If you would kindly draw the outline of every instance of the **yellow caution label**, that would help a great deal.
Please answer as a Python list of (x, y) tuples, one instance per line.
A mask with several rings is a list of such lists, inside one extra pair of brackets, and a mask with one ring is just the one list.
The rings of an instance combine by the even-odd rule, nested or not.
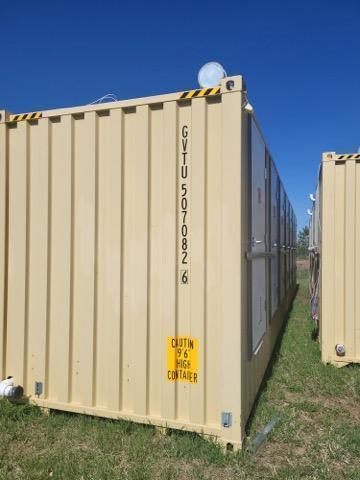
[(31, 113), (26, 113), (22, 114), (10, 115), (9, 120), (11, 122), (17, 122), (25, 120), (37, 120), (42, 117), (42, 112), (33, 112)]
[(185, 381), (194, 384), (198, 383), (198, 339), (185, 336), (167, 337), (167, 379), (170, 381)]
[(191, 99), (193, 98), (206, 96), (213, 95), (217, 95), (221, 93), (221, 91), (220, 87), (213, 87), (215, 88), (211, 88), (197, 89), (184, 92), (181, 94), (180, 99)]
[(337, 158), (339, 160), (356, 159), (360, 159), (360, 155), (359, 153), (357, 154), (351, 154), (337, 155), (336, 159)]

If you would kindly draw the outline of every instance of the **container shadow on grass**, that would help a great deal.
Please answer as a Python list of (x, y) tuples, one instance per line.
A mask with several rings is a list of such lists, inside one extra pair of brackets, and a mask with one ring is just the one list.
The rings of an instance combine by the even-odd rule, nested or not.
[(273, 374), (274, 367), (278, 361), (280, 354), (281, 347), (284, 334), (290, 317), (293, 309), (293, 304), (297, 297), (299, 289), (299, 284), (297, 284), (296, 289), (291, 302), (287, 313), (280, 330), (273, 349), (272, 354), (266, 369), (258, 391), (254, 401), (250, 415), (246, 425), (246, 435), (249, 435), (260, 400), (263, 393), (267, 388), (268, 382), (271, 378)]
[(317, 342), (319, 338), (319, 328), (320, 327), (316, 326), (312, 329), (311, 336), (312, 340)]
[[(204, 435), (194, 432), (181, 429), (175, 429), (168, 427), (158, 427), (150, 422), (146, 423), (138, 423), (123, 418), (113, 419), (92, 415), (82, 415), (78, 413), (51, 409), (49, 413), (51, 417), (57, 418), (69, 423), (74, 420), (79, 424), (83, 424), (86, 428), (92, 425), (103, 430), (110, 427), (116, 429), (117, 433), (126, 436), (127, 440), (131, 441), (130, 437), (148, 435), (148, 438), (153, 437), (157, 437), (160, 442), (164, 439), (163, 448), (168, 448), (165, 438), (171, 439), (173, 446), (177, 445), (184, 450), (182, 455), (178, 454), (178, 456), (201, 458), (206, 454), (214, 454), (214, 449), (217, 450), (221, 449), (217, 443), (215, 437)], [(204, 442), (205, 438), (209, 442)]]

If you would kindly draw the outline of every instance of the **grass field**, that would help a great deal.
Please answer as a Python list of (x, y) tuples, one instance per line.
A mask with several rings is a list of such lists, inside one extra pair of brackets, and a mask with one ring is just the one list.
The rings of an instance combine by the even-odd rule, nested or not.
[(272, 432), (267, 443), (254, 455), (243, 452), (224, 455), (218, 446), (189, 433), (173, 432), (168, 436), (160, 436), (153, 428), (124, 422), (60, 413), (45, 415), (37, 408), (29, 406), (14, 406), (4, 401), (0, 402), (0, 480), (25, 479), (64, 479), (68, 480), (147, 479), (287, 479), (360, 479), (360, 367), (351, 366), (339, 369), (321, 364), (318, 345), (312, 338), (313, 324), (308, 314), (307, 273), (302, 268), (299, 272), (299, 291), (279, 347), (276, 351), (265, 382), (255, 407), (248, 431), (249, 441), (275, 414), (281, 419)]

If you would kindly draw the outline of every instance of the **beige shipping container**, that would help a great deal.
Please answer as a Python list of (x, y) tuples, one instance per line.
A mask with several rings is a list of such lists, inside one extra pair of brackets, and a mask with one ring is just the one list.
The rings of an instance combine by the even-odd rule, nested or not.
[(313, 316), (319, 320), (319, 335), (321, 346), (322, 360), (338, 366), (360, 361), (360, 256), (359, 252), (360, 238), (360, 154), (337, 154), (333, 152), (323, 153), (318, 185), (311, 220), (311, 231), (310, 254), (312, 270), (312, 296)]
[(245, 427), (277, 337), (295, 292), (295, 278), (287, 268), (288, 279), (280, 277), (280, 213), (279, 194), (281, 183), (254, 116), (243, 109), (248, 99), (242, 77), (227, 77), (219, 87), (103, 104), (14, 115), (0, 110), (0, 371), (4, 377), (12, 374), (34, 403), (45, 407), (193, 431), (217, 437), (223, 444), (239, 448), (245, 436)]

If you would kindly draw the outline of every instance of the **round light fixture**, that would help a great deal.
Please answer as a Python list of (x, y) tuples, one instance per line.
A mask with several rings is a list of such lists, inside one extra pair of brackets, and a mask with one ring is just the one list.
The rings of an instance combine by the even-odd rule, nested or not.
[(226, 73), (222, 65), (217, 62), (209, 62), (202, 66), (198, 74), (198, 82), (202, 88), (212, 88), (220, 85), (222, 79), (226, 77)]

